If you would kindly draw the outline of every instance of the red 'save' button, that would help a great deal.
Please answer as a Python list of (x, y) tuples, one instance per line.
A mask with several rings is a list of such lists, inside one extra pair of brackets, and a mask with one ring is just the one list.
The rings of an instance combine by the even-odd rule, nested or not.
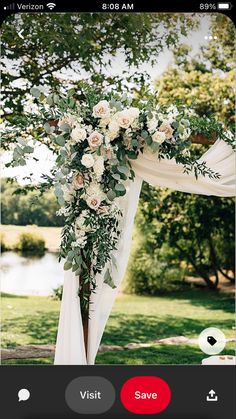
[(160, 413), (167, 408), (170, 402), (171, 398), (171, 391), (168, 384), (162, 379), (158, 377), (152, 376), (136, 376), (126, 381), (121, 390), (121, 400), (124, 407), (129, 411), (136, 414), (153, 414)]

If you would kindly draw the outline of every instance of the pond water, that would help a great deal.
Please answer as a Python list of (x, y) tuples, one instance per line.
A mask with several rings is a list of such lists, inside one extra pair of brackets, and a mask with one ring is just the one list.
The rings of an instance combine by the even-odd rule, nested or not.
[(46, 252), (43, 256), (25, 255), (11, 251), (2, 253), (1, 259), (1, 290), (2, 292), (20, 295), (39, 295), (44, 296), (52, 294), (52, 290), (63, 284), (63, 262), (59, 263), (57, 255), (53, 253)]

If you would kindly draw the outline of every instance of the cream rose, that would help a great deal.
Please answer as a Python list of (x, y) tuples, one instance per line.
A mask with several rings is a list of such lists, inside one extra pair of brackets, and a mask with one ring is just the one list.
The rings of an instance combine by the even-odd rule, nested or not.
[(109, 125), (108, 128), (109, 129), (107, 135), (110, 141), (114, 140), (117, 137), (119, 133), (119, 127), (120, 129), (119, 125), (116, 120), (112, 120)]
[(93, 116), (97, 118), (105, 118), (109, 117), (110, 113), (109, 103), (105, 100), (102, 100), (104, 101), (101, 101), (96, 105), (93, 107)]
[(130, 116), (134, 119), (138, 118), (139, 116), (139, 109), (134, 107), (132, 107), (128, 109), (128, 112)]
[(81, 162), (85, 167), (89, 168), (93, 167), (93, 166), (95, 162), (94, 158), (93, 158), (92, 154), (91, 154), (88, 153), (84, 154), (81, 160)]
[(129, 108), (115, 114), (115, 117), (119, 127), (126, 129), (130, 127), (130, 126), (139, 115), (139, 110), (136, 108)]
[(86, 190), (86, 194), (90, 196), (95, 195), (99, 196), (101, 200), (104, 198), (104, 194), (102, 190), (101, 189), (100, 184), (93, 182), (94, 183), (90, 183)]
[(87, 205), (92, 209), (97, 210), (100, 205), (101, 201), (100, 197), (97, 195), (90, 195), (92, 196), (88, 196), (86, 200)]
[(70, 135), (72, 139), (73, 140), (77, 142), (82, 141), (86, 138), (86, 131), (85, 129), (78, 126), (76, 127), (72, 130)]
[(93, 131), (88, 138), (88, 142), (90, 147), (97, 147), (101, 145), (103, 141), (103, 135), (96, 131)]
[(117, 124), (118, 122), (119, 127), (126, 129), (130, 127), (131, 123), (133, 122), (133, 118), (129, 115), (127, 111), (121, 111), (116, 114)]
[(156, 131), (152, 136), (152, 140), (155, 142), (160, 144), (164, 142), (166, 138), (165, 134), (164, 132)]
[(76, 173), (73, 177), (72, 184), (73, 185), (75, 189), (80, 189), (84, 187), (84, 181), (83, 177), (80, 173)]
[(163, 122), (160, 127), (159, 130), (160, 131), (164, 133), (166, 138), (167, 139), (168, 139), (172, 138), (173, 130), (171, 126), (167, 123), (165, 123)]

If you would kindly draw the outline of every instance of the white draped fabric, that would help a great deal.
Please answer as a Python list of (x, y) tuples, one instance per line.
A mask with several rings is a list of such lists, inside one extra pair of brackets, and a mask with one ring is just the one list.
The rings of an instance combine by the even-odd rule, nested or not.
[(137, 160), (131, 162), (136, 175), (135, 180), (128, 185), (126, 194), (120, 202), (124, 212), (122, 233), (119, 241), (117, 250), (114, 254), (116, 261), (116, 267), (113, 266), (112, 276), (116, 286), (115, 290), (103, 283), (103, 275), (97, 275), (97, 290), (92, 296), (92, 301), (90, 313), (87, 358), (85, 351), (79, 298), (77, 296), (78, 280), (71, 271), (66, 273), (65, 278), (59, 323), (55, 359), (55, 364), (66, 365), (79, 365), (94, 364), (96, 356), (103, 333), (127, 266), (131, 245), (133, 224), (143, 180), (154, 186), (167, 187), (176, 190), (191, 193), (227, 197), (235, 195), (235, 159), (233, 149), (223, 141), (218, 141), (202, 156), (201, 161), (206, 161), (208, 167), (221, 175), (220, 179), (216, 180), (201, 176), (196, 180), (194, 173), (188, 174), (184, 173), (183, 167), (172, 160), (163, 159), (159, 161), (155, 155), (145, 152), (139, 156)]

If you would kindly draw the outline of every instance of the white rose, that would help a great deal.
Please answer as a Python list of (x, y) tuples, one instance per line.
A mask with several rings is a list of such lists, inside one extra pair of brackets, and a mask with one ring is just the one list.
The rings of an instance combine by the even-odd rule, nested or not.
[(132, 107), (128, 109), (128, 112), (130, 116), (134, 119), (138, 118), (139, 116), (139, 109), (134, 107)]
[(86, 188), (86, 192), (87, 196), (91, 196), (95, 195), (100, 197), (101, 200), (103, 200), (105, 196), (101, 188), (99, 183), (92, 182), (94, 183), (90, 183), (90, 185)]
[(122, 111), (115, 114), (117, 122), (119, 126), (120, 127), (125, 129), (129, 128), (133, 120), (133, 119), (126, 111)]
[(147, 125), (149, 132), (152, 132), (156, 130), (158, 124), (158, 120), (154, 117), (152, 118), (147, 120)]
[(155, 142), (160, 144), (164, 142), (166, 138), (165, 134), (164, 132), (156, 131), (152, 136), (152, 140)]
[(171, 139), (172, 137), (173, 131), (172, 127), (168, 124), (169, 123), (163, 122), (160, 127), (159, 130), (160, 131), (164, 133), (166, 138), (167, 139)]
[(85, 129), (78, 126), (76, 127), (72, 130), (70, 135), (73, 140), (79, 142), (79, 141), (83, 141), (86, 137), (86, 131)]
[(90, 195), (92, 196), (88, 196), (86, 200), (87, 205), (92, 209), (97, 210), (101, 202), (101, 198), (97, 195)]
[(103, 141), (103, 135), (96, 131), (93, 131), (88, 138), (88, 142), (91, 148), (92, 147), (97, 147), (101, 145)]
[(110, 113), (109, 103), (105, 100), (104, 100), (102, 101), (101, 101), (96, 105), (93, 108), (93, 116), (99, 118), (105, 118), (109, 117)]
[(95, 161), (93, 168), (94, 171), (96, 175), (100, 178), (104, 172), (104, 158), (102, 156), (98, 156)]
[(89, 168), (93, 167), (93, 166), (95, 162), (94, 158), (93, 158), (92, 154), (91, 154), (88, 153), (84, 154), (81, 160), (81, 162), (85, 167)]
[(114, 140), (118, 135), (119, 133), (119, 127), (120, 129), (119, 125), (116, 120), (113, 119), (110, 123), (108, 127), (109, 129), (107, 135), (110, 141)]

